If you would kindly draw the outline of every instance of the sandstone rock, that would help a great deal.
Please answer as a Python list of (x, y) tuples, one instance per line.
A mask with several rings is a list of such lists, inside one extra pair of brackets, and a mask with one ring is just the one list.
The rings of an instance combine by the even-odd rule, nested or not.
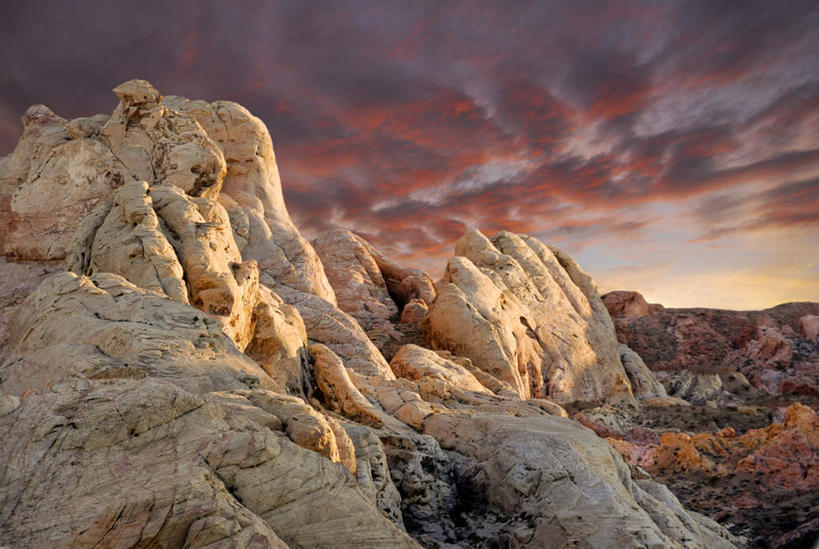
[(262, 274), (261, 281), (279, 293), (279, 284), (301, 292), (313, 294), (335, 304), (335, 297), (317, 254), (292, 223), (283, 200), (280, 178), (269, 132), (261, 121), (240, 105), (227, 101), (214, 102), (192, 101), (179, 97), (167, 97), (166, 102), (171, 108), (195, 118), (225, 154), (227, 170), (220, 199), (230, 215), (244, 259), (256, 259)]
[(43, 105), (34, 105), (23, 117), (24, 132), (15, 150), (0, 166), (0, 215), (5, 220), (0, 229), (0, 251), (9, 256), (31, 260), (61, 259), (76, 223), (91, 211), (98, 201), (110, 195), (114, 189), (130, 178), (125, 168), (114, 156), (106, 146), (95, 140), (81, 138), (73, 140), (66, 130), (66, 122)]
[(394, 377), (386, 361), (380, 352), (368, 338), (355, 319), (343, 312), (330, 302), (314, 295), (296, 291), (289, 291), (285, 288), (280, 288), (284, 301), (296, 307), (301, 315), (306, 329), (308, 339), (325, 345), (342, 359), (346, 367), (364, 375), (382, 375), (390, 378)]
[(259, 408), (275, 416), (281, 423), (282, 428), (289, 438), (298, 445), (322, 455), (333, 462), (342, 464), (354, 475), (356, 471), (355, 454), (352, 442), (344, 430), (333, 420), (316, 411), (299, 398), (274, 393), (270, 391), (254, 390), (233, 392)]
[(756, 392), (748, 380), (742, 373), (733, 371), (719, 373), (723, 389), (733, 394), (751, 396)]
[(197, 396), (164, 381), (150, 380), (93, 381), (84, 388), (71, 384), (25, 398), (18, 409), (0, 419), (0, 427), (13, 443), (0, 446), (0, 462), (13, 465), (0, 471), (0, 536), (14, 547), (136, 546), (140, 545), (207, 547), (219, 546), (246, 547), (326, 546), (347, 547), (418, 547), (414, 542), (380, 512), (346, 470), (316, 453), (298, 447), (280, 433), (255, 422), (255, 416), (235, 407), (223, 407), (216, 398)]
[(108, 212), (104, 211), (105, 203), (84, 220), (71, 243), (66, 260), (67, 267), (78, 275), (108, 272), (119, 274), (134, 284), (144, 289), (159, 292), (183, 303), (189, 303), (188, 290), (184, 278), (184, 271), (171, 244), (160, 229), (159, 219), (152, 207), (152, 201), (147, 184), (143, 182), (130, 182), (122, 187), (114, 196)]
[(102, 140), (135, 178), (152, 184), (159, 183), (180, 187), (186, 194), (215, 198), (219, 193), (226, 170), (225, 160), (220, 148), (205, 132), (193, 117), (162, 106), (162, 95), (145, 80), (131, 80), (117, 86), (113, 91), (121, 101), (109, 119), (100, 131)]
[(413, 380), (419, 380), (425, 378), (439, 379), (444, 380), (461, 389), (482, 393), (490, 393), (490, 391), (464, 367), (452, 361), (448, 360), (429, 350), (412, 344), (401, 347), (389, 364), (396, 376)]
[(355, 448), (355, 457), (357, 465), (357, 479), (359, 484), (383, 512), (395, 523), (404, 528), (401, 506), (401, 496), (391, 478), (389, 466), (382, 442), (373, 430), (367, 427), (353, 423), (344, 423), (343, 426), (350, 436)]
[(99, 114), (89, 117), (82, 117), (70, 120), (65, 126), (65, 130), (72, 139), (93, 138), (98, 138), (100, 132), (109, 119), (109, 115), (103, 114)]
[(11, 198), (7, 237), (3, 251), (7, 256), (28, 259), (45, 260), (65, 257), (66, 245), (72, 235), (76, 223), (87, 215), (99, 201), (110, 197), (113, 191), (132, 177), (106, 146), (96, 140), (83, 138), (66, 142), (54, 148), (47, 161), (36, 169), (30, 172), (26, 181), (19, 185)]
[(6, 241), (11, 228), (8, 221), (12, 218), (11, 200), (18, 187), (27, 181), (31, 172), (35, 172), (49, 157), (52, 150), (71, 138), (65, 130), (65, 120), (57, 116), (49, 109), (43, 105), (32, 105), (21, 118), (23, 132), (13, 152), (8, 156), (0, 159), (0, 218), (7, 220), (0, 224), (0, 249), (5, 255)]
[[(632, 481), (627, 467), (607, 444), (588, 431), (565, 419), (546, 416), (518, 418), (508, 416), (435, 414), (424, 421), (424, 431), (439, 439), (443, 447), (474, 458), (478, 463), (466, 483), (471, 483), (476, 493), (485, 493), (486, 503), (497, 507), (511, 519), (498, 534), (522, 547), (564, 546), (579, 542), (595, 546), (673, 546), (695, 538), (699, 543), (722, 547), (732, 547), (730, 534), (716, 524), (705, 526), (693, 519), (671, 523), (664, 518), (675, 514), (675, 508), (658, 499), (645, 497), (645, 489)], [(539, 517), (520, 525), (520, 516)]]
[(438, 290), (438, 294), (422, 324), (426, 338), (434, 348), (443, 348), (470, 358), (475, 365), (513, 386), (521, 397), (548, 396), (559, 401), (612, 399), (626, 402), (634, 402), (628, 379), (618, 356), (616, 339), (611, 321), (590, 280), (565, 253), (551, 249), (536, 240), (502, 232), (491, 241), (473, 229), (456, 244), (456, 257), (450, 260)]
[(322, 233), (311, 243), (321, 259), (325, 272), (334, 291), (339, 308), (354, 318), (366, 333), (368, 338), (379, 348), (383, 348), (391, 339), (400, 340), (402, 335), (397, 332), (392, 322), (398, 317), (398, 307), (391, 297), (384, 279), (373, 256), (373, 248), (365, 241), (348, 230), (336, 230)]
[(660, 305), (654, 304), (648, 304), (645, 299), (640, 293), (631, 291), (613, 291), (602, 296), (602, 300), (608, 311), (612, 317), (623, 317), (627, 318), (645, 316), (657, 312), (661, 312), (665, 309)]
[(323, 344), (315, 344), (310, 347), (310, 355), (313, 363), (317, 387), (321, 391), (325, 403), (329, 409), (357, 422), (369, 425), (381, 426), (385, 414), (364, 397), (352, 381), (341, 359)]
[(422, 320), (428, 310), (428, 304), (418, 299), (413, 299), (406, 304), (401, 314), (400, 321), (403, 323), (417, 323)]
[[(683, 495), (688, 502), (707, 508), (718, 505), (720, 514), (740, 523), (741, 530), (750, 536), (754, 545), (758, 545), (783, 526), (786, 531), (793, 528), (795, 517), (783, 517), (770, 504), (775, 501), (798, 501), (802, 494), (815, 494), (819, 481), (819, 421), (814, 410), (795, 403), (786, 410), (784, 421), (740, 434), (730, 427), (714, 433), (692, 434), (670, 431), (657, 438), (638, 441), (614, 441), (634, 462), (662, 480), (673, 480), (677, 492)], [(802, 520), (808, 524), (817, 507), (815, 498), (807, 496)], [(810, 526), (806, 524), (807, 531), (802, 533), (809, 538)]]
[(30, 293), (35, 290), (44, 279), (55, 271), (60, 270), (59, 262), (10, 262), (0, 255), (0, 363), (2, 363), (9, 350), (7, 327), (14, 313)]
[(307, 366), (308, 360), (306, 343), (306, 332), (303, 320), (295, 308), (287, 304), (276, 294), (264, 286), (259, 285), (259, 299), (252, 314), (253, 335), (245, 353), (259, 364), (272, 379), (292, 393), (309, 394), (311, 390), (308, 379)]
[[(295, 228), (285, 208), (270, 136), (262, 122), (234, 103), (165, 98), (147, 82), (134, 80), (115, 88), (121, 102), (113, 114), (66, 121), (40, 106), (30, 110), (17, 151), (0, 162), (0, 211), (11, 211), (12, 197), (35, 183), (54, 195), (54, 180), (71, 177), (72, 165), (99, 183), (111, 161), (120, 164), (124, 181), (107, 187), (94, 185), (59, 198), (75, 234), (57, 233), (70, 272), (53, 275), (27, 297), (33, 282), (9, 290), (1, 280), (0, 322), (14, 309), (0, 360), (0, 431), (13, 443), (0, 445), (0, 542), (23, 547), (145, 546), (236, 547), (417, 547), (403, 529), (428, 546), (468, 545), (537, 547), (547, 545), (730, 546), (730, 538), (718, 525), (687, 511), (661, 486), (646, 482), (605, 442), (567, 418), (566, 409), (550, 399), (635, 403), (630, 387), (646, 398), (659, 390), (637, 358), (616, 344), (612, 322), (591, 280), (566, 253), (529, 238), (501, 232), (491, 241), (474, 231), (461, 240), (437, 296), (426, 274), (397, 265), (360, 238), (343, 231), (319, 236), (317, 253)], [(398, 350), (395, 337), (379, 352), (377, 320), (399, 329), (402, 342), (422, 343), (417, 332), (420, 318), (437, 351), (410, 344)], [(776, 358), (781, 349), (773, 326), (759, 353)], [(68, 146), (88, 152), (87, 157), (54, 152)], [(32, 219), (43, 214), (30, 199)], [(326, 258), (329, 282), (318, 254)]]
[(369, 252), (377, 265), (389, 291), (391, 297), (401, 312), (406, 305), (415, 299), (427, 305), (431, 304), (435, 296), (435, 290), (432, 280), (426, 272), (416, 269), (401, 266), (369, 244)]
[(819, 315), (806, 315), (799, 318), (799, 331), (805, 338), (815, 340), (819, 339)]
[(143, 288), (163, 293), (180, 302), (191, 303), (208, 314), (234, 342), (240, 350), (245, 350), (282, 386), (296, 392), (303, 392), (306, 357), (306, 331), (297, 311), (260, 283), (258, 268), (254, 261), (243, 261), (234, 240), (229, 218), (223, 207), (216, 202), (204, 197), (189, 197), (178, 188), (160, 185), (149, 188), (145, 182), (125, 184), (116, 194), (110, 212), (96, 211), (82, 223), (74, 238), (65, 264), (76, 273), (114, 272)]
[(641, 357), (627, 346), (619, 343), (618, 348), (621, 362), (631, 383), (633, 393), (638, 399), (659, 398), (666, 397), (667, 393), (664, 386), (657, 379), (644, 363)]
[(71, 273), (54, 274), (29, 296), (16, 312), (9, 327), (9, 351), (0, 369), (0, 391), (11, 394), (38, 389), (70, 377), (97, 379), (126, 377), (142, 378), (148, 376), (167, 379), (193, 392), (247, 388), (250, 384), (274, 389), (277, 385), (257, 364), (237, 351), (233, 343), (208, 316), (189, 305), (174, 301), (156, 293), (140, 289), (116, 275), (102, 274), (91, 277), (79, 277)]

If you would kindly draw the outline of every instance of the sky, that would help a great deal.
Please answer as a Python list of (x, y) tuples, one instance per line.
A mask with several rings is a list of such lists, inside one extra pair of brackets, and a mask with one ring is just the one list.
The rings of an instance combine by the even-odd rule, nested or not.
[(307, 238), (336, 226), (354, 230), (400, 261), (440, 276), (458, 238), (471, 226), (491, 235), (500, 229), (529, 234), (569, 251), (596, 280), (601, 290), (632, 289), (665, 306), (757, 309), (788, 301), (819, 300), (819, 5), (814, 1), (632, 1), (492, 2), (448, 0), (304, 1), (13, 1), (1, 0), (0, 41), (0, 155), (10, 153), (21, 132), (19, 118), (29, 104), (44, 103), (66, 118), (111, 112), (117, 103), (110, 89), (134, 77), (147, 79), (166, 95), (238, 101), (262, 119), (271, 131), (289, 212)]

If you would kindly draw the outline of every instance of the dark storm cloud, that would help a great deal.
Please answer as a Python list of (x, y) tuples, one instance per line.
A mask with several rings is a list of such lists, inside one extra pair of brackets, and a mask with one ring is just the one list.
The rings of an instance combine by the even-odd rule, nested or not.
[[(655, 2), (394, 2), (206, 1), (121, 3), (102, 1), (19, 2), (5, 6), (0, 21), (0, 150), (11, 151), (20, 131), (16, 118), (32, 103), (45, 103), (67, 118), (112, 110), (116, 102), (109, 89), (134, 76), (148, 79), (166, 94), (239, 101), (267, 122), (273, 136), (288, 206), (297, 222), (309, 235), (336, 225), (347, 226), (410, 259), (444, 255), (467, 225), (491, 231), (503, 228), (546, 235), (571, 234), (579, 247), (602, 237), (636, 238), (655, 221), (639, 210), (654, 203), (719, 193), (723, 207), (742, 218), (705, 230), (734, 232), (797, 224), (816, 228), (815, 174), (819, 172), (819, 16), (813, 2)], [(710, 202), (679, 223), (715, 223), (718, 202)], [(766, 189), (740, 193), (746, 185), (759, 183)]]

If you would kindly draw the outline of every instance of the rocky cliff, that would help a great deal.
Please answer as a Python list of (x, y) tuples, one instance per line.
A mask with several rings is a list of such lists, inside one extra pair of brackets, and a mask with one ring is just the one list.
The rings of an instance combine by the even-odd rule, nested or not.
[(351, 232), (333, 231), (308, 242), (291, 221), (285, 206), (270, 135), (261, 121), (237, 104), (164, 97), (146, 81), (133, 80), (114, 88), (120, 103), (112, 114), (65, 121), (42, 105), (30, 108), (23, 117), (24, 132), (14, 152), (0, 161), (0, 247), (5, 255), (0, 282), (0, 544), (19, 547), (731, 547), (743, 542), (710, 518), (685, 508), (667, 487), (643, 474), (606, 440), (568, 415), (564, 406), (597, 406), (634, 413), (651, 403), (674, 404), (637, 354), (617, 341), (614, 325), (591, 280), (567, 253), (527, 236), (502, 232), (490, 238), (471, 230), (460, 240), (441, 280), (434, 284), (425, 273), (399, 265)]

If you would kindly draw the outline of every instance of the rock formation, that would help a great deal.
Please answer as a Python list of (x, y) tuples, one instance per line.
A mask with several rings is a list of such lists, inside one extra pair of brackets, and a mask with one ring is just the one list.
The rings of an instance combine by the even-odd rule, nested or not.
[[(647, 365), (670, 384), (681, 385), (676, 380), (680, 372), (687, 371), (712, 376), (706, 383), (715, 385), (714, 375), (743, 374), (754, 388), (773, 395), (785, 393), (819, 394), (819, 342), (815, 334), (816, 318), (819, 313), (819, 303), (789, 303), (761, 311), (744, 312), (698, 308), (688, 309), (668, 309), (658, 305), (648, 305), (637, 292), (612, 292), (603, 297), (615, 322), (618, 340), (637, 352)], [(690, 386), (690, 380), (682, 380), (683, 385)]]
[[(561, 402), (607, 400), (634, 403), (630, 380), (621, 360), (612, 322), (591, 280), (565, 252), (549, 247), (530, 237), (501, 232), (491, 240), (476, 230), (471, 230), (456, 244), (456, 256), (449, 261), (443, 278), (438, 284), (438, 294), (423, 321), (424, 334), (432, 348), (444, 349), (471, 359), (473, 364), (512, 386), (521, 398), (548, 397)], [(638, 372), (643, 376), (652, 376), (647, 370)]]
[[(434, 300), (434, 287), (428, 275), (422, 271), (404, 268), (387, 258), (367, 242), (349, 231), (335, 230), (320, 234), (312, 243), (320, 257), (331, 285), (336, 295), (338, 307), (353, 317), (365, 331), (369, 339), (384, 353), (391, 342), (400, 342), (404, 337), (394, 326), (399, 322), (416, 322), (421, 320), (426, 308)], [(407, 304), (411, 306), (406, 317), (403, 313)]]
[[(0, 247), (8, 259), (0, 262), (0, 543), (18, 547), (547, 547), (732, 547), (741, 541), (714, 521), (687, 508), (663, 485), (647, 477), (628, 453), (629, 436), (603, 438), (598, 419), (606, 416), (612, 432), (640, 410), (676, 405), (636, 353), (616, 340), (613, 323), (591, 280), (566, 253), (527, 236), (501, 232), (490, 239), (471, 230), (458, 243), (442, 280), (434, 287), (426, 273), (399, 265), (349, 231), (326, 232), (310, 243), (299, 233), (286, 211), (270, 135), (261, 121), (237, 104), (164, 97), (146, 81), (133, 80), (114, 88), (120, 102), (113, 114), (65, 121), (41, 105), (26, 111), (23, 134), (14, 152), (0, 161)], [(803, 314), (802, 334), (813, 334), (813, 319)], [(816, 426), (808, 421), (804, 435), (814, 438)], [(754, 458), (771, 462), (773, 449)]]

